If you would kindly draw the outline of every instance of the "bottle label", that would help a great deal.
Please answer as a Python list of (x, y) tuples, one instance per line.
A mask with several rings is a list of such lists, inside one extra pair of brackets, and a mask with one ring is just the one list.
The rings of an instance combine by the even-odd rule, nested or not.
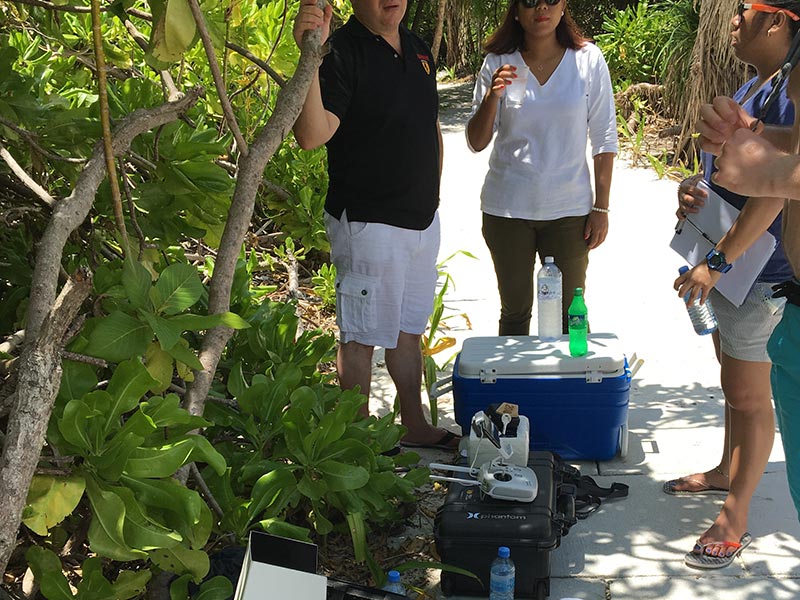
[(568, 324), (569, 328), (576, 329), (583, 329), (587, 327), (587, 319), (586, 315), (578, 315), (568, 314)]
[(561, 287), (560, 282), (552, 280), (550, 281), (543, 279), (538, 282), (537, 289), (538, 297), (544, 299), (556, 299), (561, 297)]

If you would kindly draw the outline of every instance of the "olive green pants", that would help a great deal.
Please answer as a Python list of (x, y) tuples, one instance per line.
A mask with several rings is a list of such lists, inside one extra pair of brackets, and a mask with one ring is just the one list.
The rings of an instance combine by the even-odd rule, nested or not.
[(501, 303), (501, 312), (499, 324), (499, 335), (529, 335), (535, 287), (534, 272), (537, 253), (542, 263), (545, 256), (552, 256), (563, 276), (562, 329), (567, 332), (566, 315), (575, 288), (585, 286), (585, 278), (588, 265), (588, 249), (584, 236), (586, 216), (564, 218), (548, 221), (536, 221), (499, 217), (484, 213), (482, 232), (493, 259)]

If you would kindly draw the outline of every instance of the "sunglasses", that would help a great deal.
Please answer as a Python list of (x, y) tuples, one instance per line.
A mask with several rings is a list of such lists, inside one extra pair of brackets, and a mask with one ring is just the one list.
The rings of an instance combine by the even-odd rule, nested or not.
[[(532, 9), (537, 7), (542, 0), (519, 0), (519, 3), (526, 8)], [(561, 0), (543, 0), (549, 6), (554, 6), (560, 3)]]
[(795, 21), (800, 21), (800, 17), (788, 10), (780, 7), (765, 4), (755, 3), (745, 3), (739, 2), (737, 13), (740, 19), (742, 19), (745, 10), (751, 9), (758, 12), (773, 13), (782, 12)]

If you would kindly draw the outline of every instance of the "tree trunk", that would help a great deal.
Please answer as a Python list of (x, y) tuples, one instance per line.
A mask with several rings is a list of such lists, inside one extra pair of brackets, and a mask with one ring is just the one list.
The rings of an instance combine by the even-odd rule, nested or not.
[(450, 0), (449, 9), (445, 11), (445, 17), (448, 35), (447, 40), (447, 56), (446, 63), (459, 76), (468, 74), (472, 75), (471, 70), (470, 57), (474, 49), (474, 45), (470, 35), (471, 27), (471, 16), (472, 10), (471, 3), (464, 0)]
[(434, 64), (438, 64), (438, 60), (444, 25), (444, 18), (447, 2), (447, 0), (438, 0), (436, 24), (433, 40), (432, 47), (433, 60)]
[(88, 276), (80, 274), (68, 281), (43, 323), (37, 338), (26, 344), (21, 355), (21, 362), (24, 367), (20, 370), (16, 395), (17, 401), (9, 419), (2, 457), (0, 461), (0, 479), (3, 483), (3, 493), (0, 497), (0, 572), (4, 572), (16, 542), (16, 538), (31, 481), (44, 443), (47, 425), (60, 384), (62, 372), (60, 350), (64, 334), (91, 290), (91, 280)]
[(425, 6), (427, 0), (417, 0), (417, 5), (413, 20), (410, 29), (415, 32), (419, 31), (419, 28), (421, 24)]

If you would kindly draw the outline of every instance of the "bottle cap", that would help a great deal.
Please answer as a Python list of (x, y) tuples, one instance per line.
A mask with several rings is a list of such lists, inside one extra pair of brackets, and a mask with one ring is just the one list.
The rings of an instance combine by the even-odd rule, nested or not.
[(388, 582), (393, 583), (399, 582), (400, 580), (400, 574), (397, 570), (392, 570), (388, 572)]
[(583, 296), (583, 288), (579, 287), (577, 287), (576, 289), (575, 287), (574, 294), (576, 296)]
[(508, 547), (503, 546), (498, 548), (498, 556), (501, 558), (509, 558), (510, 555), (510, 551)]
[(685, 265), (682, 265), (678, 270), (681, 275), (689, 271), (689, 267)]
[(554, 257), (550, 256), (546, 256), (544, 260), (545, 264), (549, 264), (554, 263)]

